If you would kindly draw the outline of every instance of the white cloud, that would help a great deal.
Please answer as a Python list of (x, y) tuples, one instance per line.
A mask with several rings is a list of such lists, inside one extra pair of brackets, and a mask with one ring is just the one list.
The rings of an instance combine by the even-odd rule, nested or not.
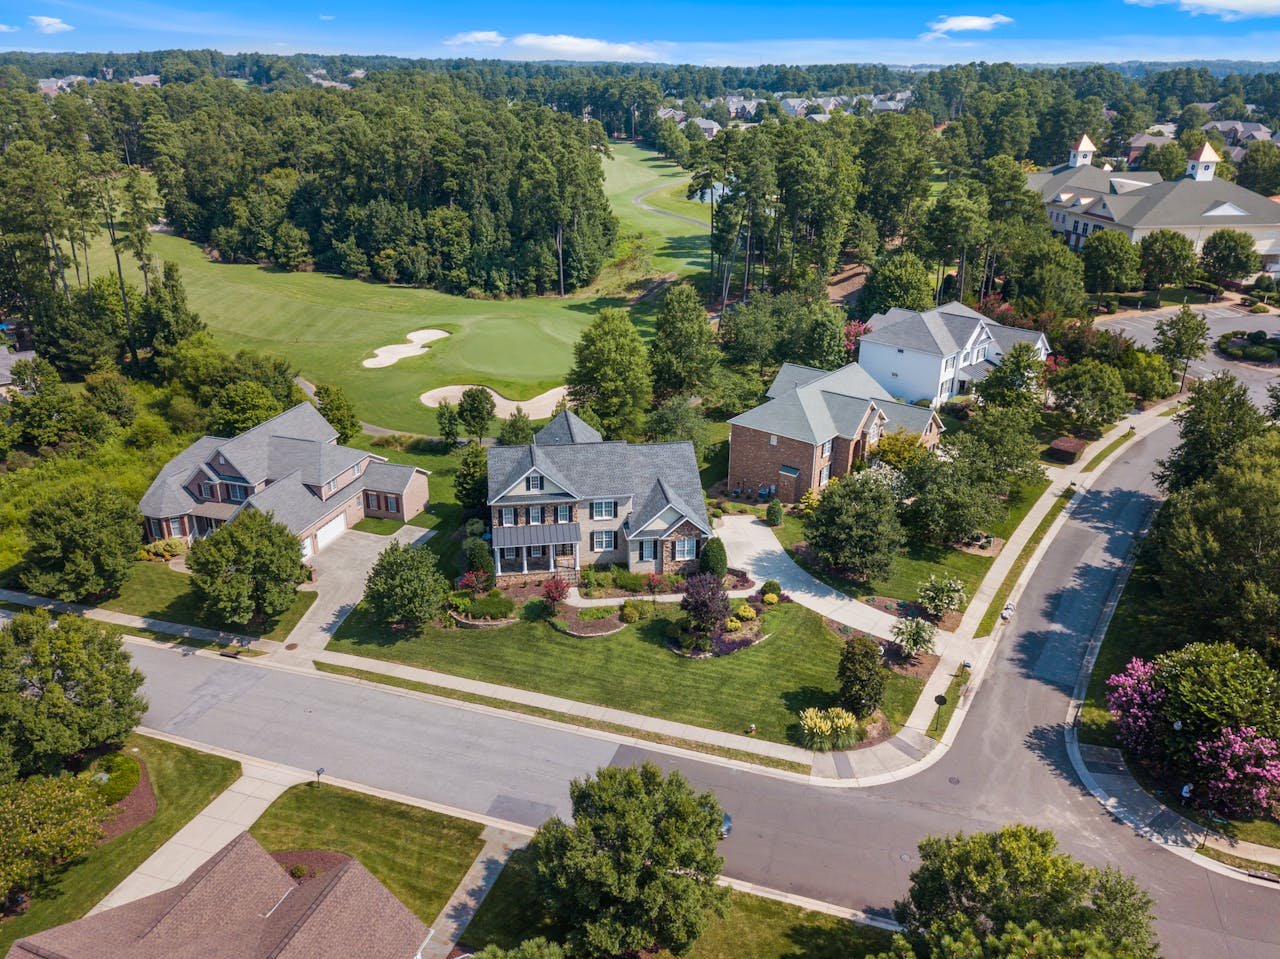
[(31, 22), (38, 32), (45, 34), (56, 34), (74, 30), (73, 26), (65, 22), (60, 18), (44, 16), (29, 16), (28, 18)]
[(616, 43), (603, 40), (562, 34), (548, 35), (528, 33), (517, 36), (511, 43), (532, 58), (619, 61), (654, 60), (661, 56), (655, 47), (626, 43)]
[(0, 24), (0, 33), (10, 33), (19, 31), (18, 27), (6, 24)]
[(1181, 10), (1194, 14), (1205, 14), (1217, 16), (1224, 20), (1231, 21), (1254, 17), (1266, 17), (1280, 15), (1280, 0), (1125, 0), (1126, 3), (1143, 6), (1155, 6), (1167, 4), (1176, 4)]
[(335, 19), (335, 15), (324, 14), (320, 14), (319, 19), (323, 21), (331, 21)]
[(988, 32), (999, 26), (1015, 22), (1012, 18), (1001, 14), (994, 14), (989, 16), (967, 15), (943, 16), (928, 24), (930, 30), (920, 35), (921, 40), (948, 39), (950, 34), (954, 32), (975, 31)]
[(443, 41), (447, 46), (472, 46), (497, 47), (505, 43), (507, 38), (497, 31), (475, 30), (457, 34)]

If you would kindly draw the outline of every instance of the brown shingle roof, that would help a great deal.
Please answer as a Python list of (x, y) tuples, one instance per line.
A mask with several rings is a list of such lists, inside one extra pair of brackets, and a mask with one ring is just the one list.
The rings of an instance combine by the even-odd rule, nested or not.
[(177, 887), (19, 940), (9, 950), (8, 959), (200, 959), (223, 957), (242, 959), (414, 959), (427, 935), (427, 928), (355, 859), (299, 887), (247, 832), (235, 838)]

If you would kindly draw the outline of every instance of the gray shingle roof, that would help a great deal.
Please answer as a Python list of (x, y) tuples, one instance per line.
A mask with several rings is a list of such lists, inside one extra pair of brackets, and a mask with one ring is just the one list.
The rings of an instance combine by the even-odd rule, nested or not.
[(310, 403), (304, 402), (231, 439), (224, 440), (218, 450), (249, 483), (255, 484), (271, 477), (272, 437), (284, 437), (294, 440), (306, 440), (327, 445), (337, 439), (338, 433)]
[(731, 419), (729, 424), (747, 427), (818, 445), (838, 436), (853, 437), (869, 413), (877, 410), (885, 415), (889, 429), (899, 424), (912, 432), (922, 432), (933, 416), (933, 411), (898, 403), (857, 364), (853, 363), (834, 371), (826, 371), (785, 363), (769, 389), (767, 402)]
[(600, 433), (572, 412), (566, 410), (549, 421), (534, 437), (535, 445), (544, 446), (602, 442), (603, 438)]
[(962, 348), (971, 339), (974, 332), (985, 320), (984, 316), (956, 301), (925, 311), (913, 311), (895, 307), (882, 314), (877, 314), (869, 320), (871, 331), (862, 335), (862, 341), (898, 348), (914, 350), (938, 356), (946, 356)]
[[(691, 442), (682, 442), (633, 445), (618, 440), (570, 444), (493, 447), (488, 450), (489, 498), (490, 505), (520, 503), (598, 499), (632, 499), (632, 511), (651, 510), (656, 503), (673, 505), (703, 530), (710, 533), (696, 458)], [(505, 496), (508, 490), (534, 467), (554, 483), (573, 492), (571, 496), (549, 493), (535, 500), (524, 496)], [(660, 506), (651, 515), (662, 511)]]
[(327, 514), (336, 510), (363, 489), (363, 484), (354, 483), (338, 491), (325, 501), (304, 486), (301, 471), (296, 471), (278, 479), (264, 489), (250, 496), (245, 505), (266, 513), (270, 513), (275, 521), (283, 524), (296, 535), (300, 534)]
[(12, 369), (14, 364), (21, 361), (34, 359), (36, 355), (33, 351), (27, 351), (9, 352), (0, 339), (0, 386), (9, 386), (12, 382)]
[(375, 460), (368, 465), (361, 479), (361, 488), (390, 493), (404, 493), (416, 471), (414, 467)]
[(197, 440), (163, 467), (140, 501), (140, 510), (146, 516), (164, 518), (185, 514), (191, 510), (195, 502), (183, 485), (196, 469), (204, 464), (213, 453), (225, 440), (218, 437), (206, 436)]

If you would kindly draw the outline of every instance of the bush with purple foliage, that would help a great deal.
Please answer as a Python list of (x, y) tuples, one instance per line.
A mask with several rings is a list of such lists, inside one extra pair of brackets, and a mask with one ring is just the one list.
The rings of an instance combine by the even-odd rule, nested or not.
[(721, 626), (730, 613), (729, 600), (720, 577), (708, 572), (691, 576), (686, 580), (684, 595), (679, 606), (688, 614), (691, 625), (696, 629), (705, 632), (710, 632)]
[(1275, 810), (1280, 804), (1280, 744), (1249, 726), (1238, 729), (1224, 728), (1214, 740), (1201, 741), (1196, 747), (1199, 777), (1209, 806), (1220, 813), (1232, 816), (1251, 817)]
[(1165, 697), (1165, 690), (1157, 685), (1155, 677), (1157, 669), (1156, 664), (1134, 657), (1122, 672), (1108, 678), (1107, 706), (1117, 723), (1121, 744), (1138, 754), (1149, 756), (1160, 744), (1155, 732), (1160, 706)]

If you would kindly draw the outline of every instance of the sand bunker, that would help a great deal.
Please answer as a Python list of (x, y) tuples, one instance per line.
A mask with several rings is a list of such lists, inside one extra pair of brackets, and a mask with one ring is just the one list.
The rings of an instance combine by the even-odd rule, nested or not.
[(408, 333), (406, 338), (409, 343), (386, 346), (377, 349), (374, 356), (363, 360), (362, 365), (367, 368), (382, 368), (391, 366), (401, 359), (426, 353), (430, 342), (450, 335), (446, 331), (435, 329), (424, 329)]
[[(567, 386), (554, 388), (528, 400), (514, 401), (506, 398), (489, 388), (485, 388), (493, 396), (495, 403), (495, 416), (503, 418), (509, 417), (519, 405), (531, 419), (542, 419), (550, 417), (559, 401), (567, 394)], [(443, 399), (456, 404), (464, 391), (470, 388), (469, 384), (440, 387), (422, 394), (419, 400), (425, 405), (436, 408)]]

